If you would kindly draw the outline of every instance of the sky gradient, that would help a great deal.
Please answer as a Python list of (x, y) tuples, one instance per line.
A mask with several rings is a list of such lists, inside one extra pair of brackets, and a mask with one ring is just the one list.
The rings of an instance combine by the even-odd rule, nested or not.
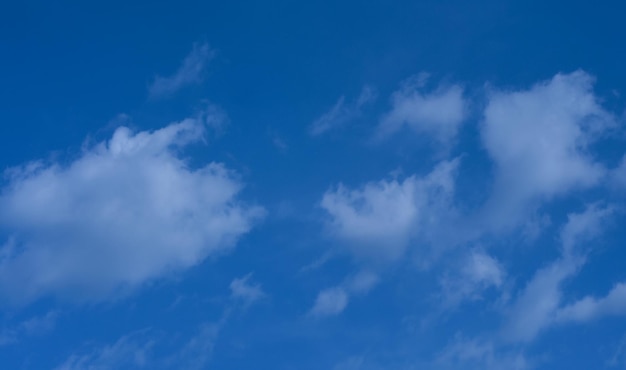
[(89, 3), (75, 1), (4, 4), (0, 9), (0, 141), (0, 367), (4, 369), (246, 369), (427, 370), (626, 369), (626, 208), (626, 142), (623, 4), (616, 1), (400, 1), (279, 2), (240, 1), (124, 2)]

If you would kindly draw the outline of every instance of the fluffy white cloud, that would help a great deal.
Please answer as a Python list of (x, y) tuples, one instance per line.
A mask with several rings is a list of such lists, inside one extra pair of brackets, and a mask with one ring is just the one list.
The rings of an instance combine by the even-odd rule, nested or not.
[(414, 236), (429, 232), (431, 227), (439, 222), (442, 215), (449, 209), (454, 190), (454, 177), (459, 160), (440, 163), (432, 172), (423, 178), (412, 176), (401, 182), (394, 180), (384, 180), (368, 183), (360, 188), (352, 190), (342, 185), (328, 191), (324, 195), (320, 206), (330, 215), (329, 228), (332, 235), (346, 242), (356, 255), (369, 257), (395, 259), (401, 257)]
[(339, 314), (346, 308), (349, 298), (348, 293), (343, 288), (337, 287), (326, 289), (320, 292), (317, 297), (313, 307), (309, 312), (309, 315), (316, 317), (333, 316)]
[(200, 168), (191, 168), (180, 155), (180, 150), (191, 143), (202, 139), (206, 119), (185, 119), (153, 132), (133, 132), (124, 127), (117, 129), (111, 139), (85, 151), (77, 158), (68, 164), (35, 162), (7, 171), (7, 184), (0, 190), (0, 228), (10, 235), (9, 241), (0, 250), (0, 294), (5, 302), (26, 303), (46, 295), (77, 299), (103, 299), (124, 289), (133, 288), (158, 277), (196, 265), (208, 256), (228, 251), (264, 212), (261, 208), (242, 205), (236, 198), (242, 186), (234, 174), (219, 163), (212, 163)]
[(588, 188), (598, 183), (605, 173), (603, 166), (595, 162), (587, 150), (588, 145), (604, 130), (615, 122), (612, 115), (602, 108), (593, 92), (593, 78), (581, 70), (570, 74), (558, 74), (550, 80), (539, 83), (524, 91), (494, 91), (489, 95), (481, 131), (484, 145), (497, 167), (496, 187), (489, 206), (491, 215), (489, 222), (495, 225), (514, 224), (519, 221), (528, 205), (539, 199), (547, 199), (574, 189)]
[(418, 133), (430, 135), (443, 144), (447, 144), (454, 139), (461, 125), (466, 118), (468, 111), (468, 105), (463, 96), (465, 90), (459, 85), (442, 85), (431, 91), (424, 91), (427, 75), (421, 75), (405, 82), (401, 88), (392, 94), (391, 101), (392, 106), (390, 111), (383, 116), (378, 128), (378, 135), (384, 137), (396, 132), (406, 126)]
[(164, 98), (170, 96), (186, 86), (202, 82), (207, 66), (211, 59), (215, 56), (215, 52), (210, 48), (208, 44), (205, 43), (201, 44), (194, 44), (193, 48), (189, 55), (183, 60), (182, 64), (174, 74), (167, 77), (157, 76), (150, 86), (148, 90), (150, 98), (154, 99), (159, 98)]
[(365, 86), (356, 100), (351, 103), (345, 103), (345, 96), (341, 96), (331, 110), (327, 112), (313, 122), (309, 128), (309, 133), (313, 136), (317, 136), (325, 133), (329, 131), (340, 127), (359, 117), (362, 113), (364, 107), (376, 99), (376, 93), (372, 88)]

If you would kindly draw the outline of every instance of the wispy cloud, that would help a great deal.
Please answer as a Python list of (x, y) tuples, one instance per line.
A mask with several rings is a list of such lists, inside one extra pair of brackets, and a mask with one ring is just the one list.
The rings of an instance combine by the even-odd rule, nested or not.
[(478, 300), (482, 297), (482, 293), (489, 288), (499, 288), (503, 285), (506, 274), (502, 265), (498, 260), (479, 249), (474, 249), (463, 258), (460, 266), (454, 266), (454, 273), (445, 275), (440, 281), (442, 289), (441, 293), (444, 307), (454, 307), (466, 300)]
[(468, 103), (464, 97), (464, 89), (459, 85), (441, 85), (433, 90), (426, 90), (428, 75), (422, 74), (404, 82), (399, 90), (393, 93), (391, 97), (391, 109), (382, 117), (377, 130), (377, 138), (382, 139), (406, 127), (418, 133), (430, 135), (439, 143), (447, 146), (454, 140), (462, 123), (466, 119), (468, 111)]
[(0, 346), (19, 343), (23, 339), (29, 337), (42, 335), (53, 330), (56, 324), (59, 314), (57, 311), (50, 311), (44, 315), (32, 317), (17, 324), (11, 327), (7, 327), (0, 331)]
[(320, 291), (311, 310), (310, 309), (309, 315), (316, 317), (333, 316), (342, 312), (347, 306), (349, 298), (348, 294), (343, 287), (333, 287), (335, 288), (330, 288)]
[(344, 311), (348, 304), (351, 296), (365, 295), (379, 283), (379, 276), (371, 271), (364, 270), (346, 279), (341, 285), (325, 289), (319, 292), (313, 306), (309, 312), (309, 316), (318, 317), (317, 318), (337, 315)]
[[(600, 230), (606, 227), (606, 221), (613, 211), (609, 208), (602, 208), (592, 204), (582, 213), (570, 215), (567, 223), (561, 231), (562, 253), (561, 257), (546, 267), (539, 269), (517, 297), (508, 311), (508, 324), (504, 327), (503, 338), (508, 341), (530, 342), (543, 330), (557, 323), (557, 317), (564, 321), (576, 319), (577, 314), (584, 314), (584, 309), (589, 308), (589, 299), (578, 305), (562, 308), (562, 285), (566, 279), (571, 278), (576, 275), (586, 261), (585, 257), (586, 251), (580, 247), (598, 235)], [(623, 297), (619, 285), (615, 295), (617, 304)], [(603, 303), (595, 302), (596, 306)]]
[(504, 369), (511, 370), (527, 370), (534, 367), (531, 361), (519, 350), (501, 348), (492, 341), (479, 338), (469, 339), (458, 336), (453, 342), (449, 344), (443, 352), (439, 354), (434, 362), (435, 366), (434, 369), (451, 370), (500, 370)]
[(252, 276), (252, 272), (240, 278), (236, 278), (230, 283), (231, 297), (236, 300), (242, 301), (247, 305), (251, 304), (267, 296), (263, 290), (260, 284), (256, 283), (251, 280)]
[(211, 49), (206, 42), (201, 44), (194, 44), (192, 51), (186, 56), (181, 65), (174, 74), (167, 76), (157, 76), (148, 88), (149, 98), (154, 99), (167, 98), (187, 86), (200, 83), (204, 80), (208, 63), (215, 57), (215, 51)]
[(374, 89), (368, 86), (364, 86), (360, 94), (356, 99), (350, 103), (346, 102), (345, 96), (341, 96), (333, 107), (313, 122), (309, 127), (309, 133), (313, 136), (318, 136), (338, 128), (342, 127), (361, 116), (363, 108), (372, 102), (376, 99), (376, 93)]
[(194, 334), (185, 341), (178, 343), (171, 343), (160, 333), (154, 330), (148, 329), (137, 331), (123, 336), (113, 343), (95, 347), (90, 352), (76, 353), (71, 355), (60, 365), (55, 370), (120, 369), (134, 368), (164, 369), (181, 368), (195, 370), (205, 369), (211, 357), (220, 327), (218, 324), (202, 323)]

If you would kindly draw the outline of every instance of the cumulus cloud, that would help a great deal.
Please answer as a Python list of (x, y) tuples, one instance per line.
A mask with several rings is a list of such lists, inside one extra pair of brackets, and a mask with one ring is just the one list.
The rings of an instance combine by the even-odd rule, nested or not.
[(242, 186), (235, 173), (218, 163), (211, 163), (199, 168), (191, 168), (181, 155), (181, 149), (203, 138), (205, 119), (187, 119), (155, 131), (133, 132), (125, 127), (117, 128), (111, 139), (87, 149), (74, 160), (67, 164), (39, 161), (11, 169), (6, 174), (6, 184), (0, 191), (0, 229), (10, 236), (0, 251), (0, 294), (5, 302), (21, 304), (46, 296), (84, 300), (98, 300), (199, 263), (207, 257), (228, 251), (243, 234), (247, 233), (264, 212), (260, 207), (244, 205), (236, 198)]
[(316, 317), (333, 316), (342, 312), (347, 306), (349, 298), (348, 294), (342, 287), (336, 287), (323, 290), (318, 294), (313, 307), (309, 312), (309, 315)]
[(198, 84), (203, 81), (208, 63), (215, 57), (215, 52), (210, 48), (208, 44), (205, 43), (201, 44), (194, 44), (192, 51), (187, 55), (178, 69), (173, 75), (165, 77), (161, 76), (157, 76), (149, 87), (148, 91), (150, 98), (155, 99), (168, 97), (174, 94), (183, 88), (194, 84)]
[(372, 102), (376, 99), (376, 93), (371, 87), (365, 86), (361, 91), (360, 95), (352, 102), (348, 104), (345, 100), (345, 96), (341, 96), (331, 110), (325, 113), (311, 124), (309, 128), (310, 135), (315, 136), (321, 135), (331, 130), (339, 128), (345, 125), (361, 116), (363, 108)]
[(449, 144), (456, 136), (461, 125), (466, 118), (468, 111), (468, 104), (463, 95), (465, 90), (459, 85), (441, 85), (431, 91), (426, 91), (427, 76), (423, 74), (405, 82), (401, 88), (392, 94), (391, 101), (391, 110), (382, 117), (378, 129), (378, 136), (383, 137), (387, 136), (407, 127), (420, 134), (430, 135), (439, 142), (443, 144)]
[(233, 299), (240, 300), (247, 304), (251, 304), (266, 296), (260, 284), (251, 281), (252, 274), (251, 273), (243, 277), (234, 279), (230, 284), (231, 296)]
[(488, 207), (491, 214), (488, 222), (497, 227), (514, 225), (522, 218), (527, 207), (538, 200), (546, 200), (575, 189), (584, 189), (596, 185), (605, 174), (605, 168), (593, 159), (586, 148), (605, 130), (613, 124), (614, 119), (610, 113), (603, 109), (593, 91), (593, 78), (584, 72), (578, 71), (570, 74), (558, 74), (548, 81), (541, 82), (524, 91), (493, 91), (489, 94), (481, 131), (483, 143), (496, 165), (496, 183), (494, 194)]
[(508, 323), (504, 331), (505, 340), (527, 342), (534, 339), (540, 331), (554, 324), (562, 305), (562, 285), (565, 280), (574, 276), (578, 272), (585, 262), (584, 252), (580, 247), (593, 239), (604, 225), (611, 212), (609, 208), (601, 208), (596, 205), (590, 205), (582, 213), (569, 215), (568, 221), (561, 231), (561, 239), (563, 246), (561, 257), (549, 265), (537, 271), (518, 296), (513, 304), (509, 309)]
[(330, 219), (328, 225), (331, 235), (345, 242), (357, 256), (381, 258), (392, 260), (401, 257), (413, 238), (419, 235), (427, 233), (443, 214), (448, 211), (454, 191), (454, 177), (458, 163), (458, 159), (441, 163), (429, 174), (423, 178), (412, 176), (401, 182), (394, 180), (384, 180), (368, 183), (358, 189), (350, 189), (342, 185), (327, 191), (324, 195), (320, 206), (328, 213)]

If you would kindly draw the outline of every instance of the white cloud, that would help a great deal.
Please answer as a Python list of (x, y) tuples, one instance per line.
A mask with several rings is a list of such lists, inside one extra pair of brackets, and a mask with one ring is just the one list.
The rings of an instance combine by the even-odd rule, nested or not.
[(163, 369), (182, 368), (192, 370), (205, 369), (212, 355), (214, 346), (219, 329), (219, 325), (205, 323), (200, 325), (198, 330), (186, 342), (170, 344), (167, 339), (153, 330), (141, 330), (121, 337), (114, 343), (95, 348), (87, 353), (72, 354), (64, 363), (56, 367), (55, 370), (88, 370), (111, 369)]
[(624, 155), (617, 168), (613, 169), (611, 173), (611, 177), (612, 185), (622, 190), (626, 189), (626, 155)]
[(333, 367), (333, 370), (361, 370), (365, 368), (365, 361), (364, 357), (357, 356), (353, 356), (346, 359), (337, 364)]
[(416, 78), (409, 79), (398, 91), (394, 92), (391, 98), (392, 109), (383, 116), (378, 128), (378, 135), (384, 137), (394, 133), (406, 126), (420, 134), (430, 135), (443, 144), (449, 144), (456, 136), (461, 125), (466, 118), (468, 111), (468, 104), (463, 97), (464, 91), (460, 85), (441, 85), (434, 90), (426, 92), (424, 88), (427, 79), (427, 75), (421, 75)]
[(394, 180), (384, 180), (368, 183), (358, 189), (352, 190), (340, 184), (337, 188), (327, 191), (324, 195), (320, 206), (330, 215), (329, 228), (331, 234), (341, 240), (346, 242), (356, 255), (376, 258), (395, 259), (401, 257), (412, 239), (420, 233), (424, 234), (430, 231), (448, 209), (454, 190), (454, 176), (459, 160), (440, 163), (430, 174), (423, 178), (412, 176), (401, 182)]
[(56, 370), (90, 370), (103, 369), (126, 368), (144, 368), (148, 365), (150, 353), (155, 343), (151, 340), (143, 338), (145, 333), (139, 332), (122, 337), (114, 343), (95, 350), (91, 353), (79, 355), (76, 354), (71, 356), (62, 364), (54, 369)]
[(561, 288), (564, 280), (574, 275), (582, 265), (583, 261), (579, 259), (566, 258), (557, 261), (537, 272), (517, 298), (509, 313), (508, 322), (504, 331), (505, 341), (515, 341), (528, 342), (534, 339), (540, 331), (553, 323), (555, 313), (561, 304), (562, 294)]
[(519, 221), (534, 201), (548, 199), (571, 190), (588, 188), (598, 183), (605, 173), (604, 167), (595, 162), (587, 150), (588, 145), (603, 131), (614, 123), (612, 115), (602, 108), (593, 92), (593, 78), (580, 70), (570, 74), (558, 74), (548, 81), (541, 82), (524, 91), (494, 91), (489, 95), (481, 131), (483, 143), (489, 154), (495, 162), (497, 168), (496, 185), (492, 199), (488, 207), (491, 214), (488, 222), (497, 226), (511, 226)]
[(228, 251), (264, 212), (261, 208), (246, 206), (236, 199), (242, 187), (235, 174), (216, 162), (200, 168), (191, 168), (179, 154), (185, 146), (202, 139), (205, 119), (187, 119), (155, 131), (133, 132), (124, 127), (117, 129), (110, 140), (85, 150), (79, 157), (68, 164), (35, 162), (7, 171), (7, 184), (0, 190), (0, 228), (10, 234), (9, 241), (0, 250), (0, 294), (5, 302), (23, 304), (44, 296), (53, 295), (62, 298), (94, 300), (107, 298), (125, 289), (134, 288), (146, 282), (195, 265), (209, 256)]
[(470, 255), (468, 262), (463, 269), (464, 275), (472, 281), (488, 285), (499, 286), (502, 284), (504, 273), (501, 265), (496, 259), (481, 251), (473, 251)]
[(26, 337), (39, 336), (52, 331), (55, 327), (58, 316), (58, 312), (54, 311), (51, 311), (41, 316), (36, 316), (23, 321), (11, 327), (7, 327), (0, 331), (0, 346), (19, 343), (21, 341)]
[(607, 358), (606, 365), (612, 367), (616, 367), (618, 366), (622, 368), (626, 367), (626, 335), (621, 338), (620, 342), (616, 345), (613, 353), (610, 358)]
[(605, 316), (626, 315), (626, 283), (617, 283), (605, 297), (600, 298), (596, 298), (588, 296), (576, 302), (561, 308), (556, 314), (556, 321), (560, 323), (573, 322), (584, 322), (593, 320)]
[(378, 275), (370, 271), (364, 270), (346, 279), (343, 283), (338, 286), (322, 290), (318, 295), (314, 304), (313, 308), (309, 311), (309, 315), (318, 317), (339, 315), (347, 306), (350, 300), (350, 297), (354, 295), (359, 296), (366, 295), (370, 291), (378, 284), (380, 279)]
[(215, 56), (215, 52), (210, 48), (208, 44), (204, 43), (202, 44), (194, 44), (193, 48), (189, 55), (183, 60), (182, 64), (174, 74), (167, 77), (157, 76), (148, 89), (149, 95), (152, 99), (169, 97), (183, 88), (190, 85), (201, 83), (205, 76), (206, 68), (211, 59)]
[(309, 315), (316, 317), (332, 316), (337, 315), (345, 309), (348, 303), (349, 297), (347, 292), (342, 288), (336, 287), (323, 290), (319, 293), (312, 309), (310, 310)]
[(350, 278), (344, 285), (346, 286), (346, 290), (354, 294), (366, 294), (373, 288), (377, 285), (380, 279), (379, 279), (378, 275), (370, 271), (361, 271)]
[(251, 273), (243, 277), (234, 279), (230, 284), (231, 296), (232, 298), (243, 301), (247, 304), (250, 304), (266, 296), (260, 284), (256, 283), (250, 281), (252, 276)]
[(569, 214), (565, 225), (560, 232), (560, 237), (563, 248), (563, 253), (567, 255), (578, 252), (574, 250), (576, 246), (591, 240), (598, 236), (602, 230), (606, 228), (606, 221), (615, 211), (614, 207), (607, 206), (603, 207), (598, 204), (592, 204), (586, 207), (585, 212)]
[(551, 264), (537, 271), (519, 295), (509, 311), (508, 323), (503, 333), (505, 340), (527, 342), (534, 339), (540, 331), (554, 324), (562, 303), (562, 285), (565, 280), (572, 277), (578, 272), (585, 262), (584, 253), (577, 248), (588, 242), (599, 233), (600, 229), (612, 212), (609, 208), (600, 208), (596, 205), (590, 205), (582, 213), (569, 215), (567, 224), (563, 228), (561, 232), (561, 240), (563, 245), (562, 256)]
[(488, 370), (520, 370), (531, 369), (533, 365), (522, 352), (502, 349), (491, 341), (478, 339), (466, 339), (458, 337), (435, 359), (436, 369), (458, 369), (469, 370), (473, 369)]
[(318, 136), (331, 130), (336, 129), (347, 124), (351, 121), (358, 118), (362, 113), (363, 108), (372, 102), (376, 99), (376, 93), (372, 88), (365, 86), (356, 100), (351, 103), (345, 103), (345, 96), (341, 96), (331, 110), (325, 113), (311, 124), (309, 128), (309, 133), (313, 136)]
[(445, 306), (452, 307), (457, 305), (464, 300), (477, 300), (481, 298), (484, 291), (489, 288), (493, 287), (498, 288), (502, 286), (506, 274), (500, 262), (493, 257), (480, 250), (473, 250), (463, 259), (463, 263), (456, 274), (446, 276), (441, 280), (443, 301)]

